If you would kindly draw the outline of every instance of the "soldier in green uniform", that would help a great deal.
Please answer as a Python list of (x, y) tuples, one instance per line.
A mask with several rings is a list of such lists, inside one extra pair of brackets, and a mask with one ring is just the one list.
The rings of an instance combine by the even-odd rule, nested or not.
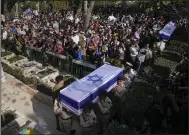
[(110, 99), (107, 95), (107, 92), (106, 91), (102, 91), (100, 94), (99, 99), (97, 103), (98, 111), (99, 109), (99, 116), (96, 117), (99, 117), (98, 122), (100, 123), (98, 124), (100, 129), (100, 133), (103, 132), (103, 129), (108, 126), (110, 118), (110, 110), (112, 106), (112, 103)]
[(93, 110), (93, 105), (91, 102), (89, 105), (88, 103), (84, 109), (83, 113), (79, 116), (79, 120), (81, 128), (81, 135), (91, 135), (92, 131), (92, 129), (94, 129), (95, 124), (97, 121), (96, 115), (95, 114)]
[(62, 75), (59, 75), (55, 78), (56, 84), (52, 90), (53, 106), (55, 101), (55, 100), (58, 96), (60, 91), (64, 86), (64, 82), (63, 77)]
[(60, 108), (59, 103), (59, 93), (62, 88), (64, 85), (64, 83), (63, 76), (59, 75), (54, 79), (56, 80), (56, 84), (52, 90), (52, 94), (53, 102), (54, 111), (56, 119), (57, 130), (61, 131), (60, 130), (59, 119), (59, 114), (57, 113), (57, 109)]

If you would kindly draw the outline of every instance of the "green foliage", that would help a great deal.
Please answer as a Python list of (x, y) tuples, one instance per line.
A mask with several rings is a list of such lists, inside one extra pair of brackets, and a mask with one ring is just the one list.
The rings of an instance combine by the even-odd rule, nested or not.
[(75, 9), (76, 10), (79, 5), (80, 1), (81, 2), (83, 1), (75, 0), (69, 0), (69, 6), (71, 9)]
[(24, 59), (22, 56), (18, 55), (17, 55), (13, 57), (6, 60), (9, 61), (11, 63), (13, 63), (20, 60)]
[(40, 83), (36, 78), (32, 77), (26, 77), (22, 74), (24, 74), (23, 71), (23, 70), (17, 68), (13, 68), (8, 65), (4, 63), (2, 63), (2, 65), (4, 72), (8, 72), (6, 73), (10, 74), (19, 80), (28, 85), (32, 84), (35, 85), (39, 85)]
[(153, 101), (153, 100), (157, 93), (157, 89), (151, 84), (148, 83), (148, 82), (141, 79), (137, 79), (129, 91), (123, 96), (122, 111), (122, 116), (124, 120), (124, 123), (133, 127), (136, 127), (142, 125), (145, 118), (144, 117), (144, 113), (149, 106), (150, 106)]
[(163, 4), (166, 5), (170, 4), (172, 2), (170, 1), (162, 1)]
[[(50, 6), (55, 10), (67, 9), (68, 7), (67, 8), (68, 4), (67, 5), (68, 1), (66, 0), (64, 0), (60, 1), (62, 0), (58, 1), (57, 0), (55, 1), (47, 1), (48, 5)], [(78, 3), (78, 0), (74, 0), (77, 1)]]
[(174, 70), (174, 69), (178, 63), (179, 62), (175, 62), (171, 60), (163, 58), (164, 57), (159, 57), (155, 62), (153, 66), (154, 72), (158, 74), (163, 77), (167, 77), (172, 70)]
[(122, 67), (121, 61), (117, 59), (110, 59), (110, 61), (109, 61), (111, 65), (118, 67)]
[(42, 71), (37, 74), (40, 78), (42, 78), (48, 75), (49, 75), (54, 72), (54, 71), (50, 69), (45, 69), (47, 70)]
[(23, 10), (23, 13), (26, 9), (31, 8), (32, 10), (36, 10), (37, 9), (36, 6), (37, 2), (35, 1), (25, 1), (27, 2), (23, 2), (22, 12)]
[(4, 51), (6, 52), (1, 52), (1, 57), (7, 56), (12, 54), (12, 52), (8, 51)]
[(67, 87), (67, 86), (77, 80), (73, 77), (71, 76), (65, 76), (64, 79), (64, 86)]
[(187, 51), (188, 49), (188, 44), (186, 43), (175, 40), (171, 40), (168, 46), (166, 46), (166, 49), (169, 50), (174, 51), (180, 54), (182, 54), (182, 53)]

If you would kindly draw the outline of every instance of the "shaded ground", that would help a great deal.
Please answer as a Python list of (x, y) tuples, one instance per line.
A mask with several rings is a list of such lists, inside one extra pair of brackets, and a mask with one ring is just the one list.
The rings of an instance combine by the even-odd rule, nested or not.
[(149, 67), (145, 67), (143, 72), (139, 75), (137, 77), (131, 88), (125, 97), (124, 108), (125, 117), (123, 118), (127, 121), (126, 122), (128, 125), (132, 123), (132, 126), (134, 123), (135, 127), (136, 127), (144, 122), (145, 118), (144, 117), (145, 111), (155, 102), (161, 102), (161, 101), (165, 94), (165, 90), (159, 88), (160, 84), (161, 85), (163, 79), (168, 77), (171, 71), (173, 71), (176, 66), (179, 62), (179, 57), (178, 52), (172, 51), (174, 50), (169, 50), (167, 49), (155, 60), (154, 64)]

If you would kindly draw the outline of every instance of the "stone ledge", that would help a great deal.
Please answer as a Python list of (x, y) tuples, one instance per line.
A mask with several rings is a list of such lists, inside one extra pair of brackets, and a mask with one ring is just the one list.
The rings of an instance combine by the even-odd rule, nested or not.
[(1, 133), (10, 135), (15, 134), (19, 134), (17, 133), (23, 129), (28, 128), (33, 129), (39, 133), (40, 134), (52, 134), (47, 130), (43, 129), (40, 125), (33, 121), (29, 120), (24, 116), (23, 115), (23, 114), (14, 109), (10, 107), (7, 107), (4, 111), (4, 113), (8, 111), (13, 111), (18, 117), (9, 123), (0, 130), (3, 132)]
[(38, 91), (33, 89), (27, 85), (22, 82), (11, 75), (5, 72), (5, 74), (6, 74), (11, 77), (15, 79), (13, 80), (17, 83), (21, 83), (22, 85), (21, 89), (30, 94), (32, 97), (33, 98), (43, 103), (48, 106), (52, 107), (53, 106), (52, 102), (52, 98)]

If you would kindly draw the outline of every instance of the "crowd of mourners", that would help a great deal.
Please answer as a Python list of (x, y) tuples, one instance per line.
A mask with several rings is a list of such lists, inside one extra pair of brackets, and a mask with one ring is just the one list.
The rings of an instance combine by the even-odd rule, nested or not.
[[(56, 53), (60, 55), (72, 56), (75, 59), (87, 61), (94, 63), (97, 61), (102, 64), (112, 58), (115, 59), (120, 60), (123, 65), (128, 64), (130, 66), (134, 65), (136, 71), (138, 71), (141, 62), (145, 62), (148, 67), (153, 59), (152, 54), (154, 47), (154, 43), (162, 41), (163, 40), (157, 38), (158, 32), (164, 27), (167, 22), (172, 21), (161, 16), (157, 16), (153, 14), (141, 13), (137, 13), (125, 15), (115, 12), (110, 8), (105, 10), (102, 8), (98, 7), (93, 14), (88, 28), (84, 31), (83, 28), (84, 21), (81, 14), (74, 16), (73, 11), (63, 12), (54, 12), (49, 10), (39, 13), (38, 12), (26, 14), (13, 19), (12, 21), (3, 21), (3, 35), (4, 47), (6, 48), (7, 39), (12, 44), (11, 49), (18, 54), (25, 50), (26, 46), (34, 47), (42, 50)], [(90, 135), (94, 125), (98, 125), (98, 132), (102, 133), (104, 128), (113, 120), (120, 121), (119, 108), (119, 98), (128, 90), (134, 75), (133, 69), (129, 68), (124, 71), (124, 75), (118, 78), (116, 87), (109, 93), (102, 92), (96, 104), (87, 104), (82, 114), (78, 117), (74, 115), (61, 104), (59, 102), (59, 91), (64, 85), (63, 77), (61, 76), (56, 77), (56, 85), (53, 89), (53, 97), (54, 109), (57, 121), (57, 129), (66, 133), (73, 134), (77, 133), (76, 129), (77, 121), (82, 128), (82, 134)], [(171, 77), (171, 81), (167, 80), (165, 85), (163, 86), (170, 91), (174, 89), (173, 93), (178, 96), (173, 96), (173, 94), (167, 94), (164, 98), (162, 102), (157, 104), (148, 110), (147, 117), (152, 133), (156, 133), (160, 130), (171, 128), (174, 133), (186, 133), (187, 125), (187, 93), (187, 87), (188, 83), (186, 82), (188, 74), (187, 65), (188, 60), (186, 55), (184, 55), (182, 60), (175, 70)], [(172, 20), (176, 22), (176, 25), (185, 25), (185, 19), (180, 20)], [(159, 46), (160, 52), (166, 47), (161, 44)], [(165, 119), (168, 121), (166, 126), (161, 124)]]
[[(34, 47), (40, 49), (44, 51), (48, 51), (63, 55), (71, 56), (75, 59), (82, 60), (86, 60), (92, 63), (98, 62), (100, 65), (106, 61), (108, 62), (110, 58), (117, 59), (121, 61), (123, 65), (127, 62), (129, 62), (135, 65), (140, 59), (140, 55), (145, 55), (145, 59), (149, 65), (152, 58), (152, 51), (154, 42), (161, 40), (157, 38), (158, 31), (169, 21), (162, 16), (155, 16), (152, 14), (146, 14), (138, 13), (130, 15), (122, 15), (116, 12), (112, 14), (111, 8), (105, 12), (106, 11), (101, 10), (104, 8), (97, 8), (92, 16), (89, 26), (87, 30), (83, 30), (83, 26), (84, 22), (80, 14), (75, 17), (72, 11), (65, 12), (52, 12), (48, 10), (47, 12), (39, 13), (38, 12), (26, 14), (9, 21), (5, 21), (3, 24), (4, 26), (3, 39), (11, 41), (13, 45), (13, 50), (17, 53), (24, 50), (26, 46)], [(177, 24), (184, 24), (184, 20), (179, 20)]]

